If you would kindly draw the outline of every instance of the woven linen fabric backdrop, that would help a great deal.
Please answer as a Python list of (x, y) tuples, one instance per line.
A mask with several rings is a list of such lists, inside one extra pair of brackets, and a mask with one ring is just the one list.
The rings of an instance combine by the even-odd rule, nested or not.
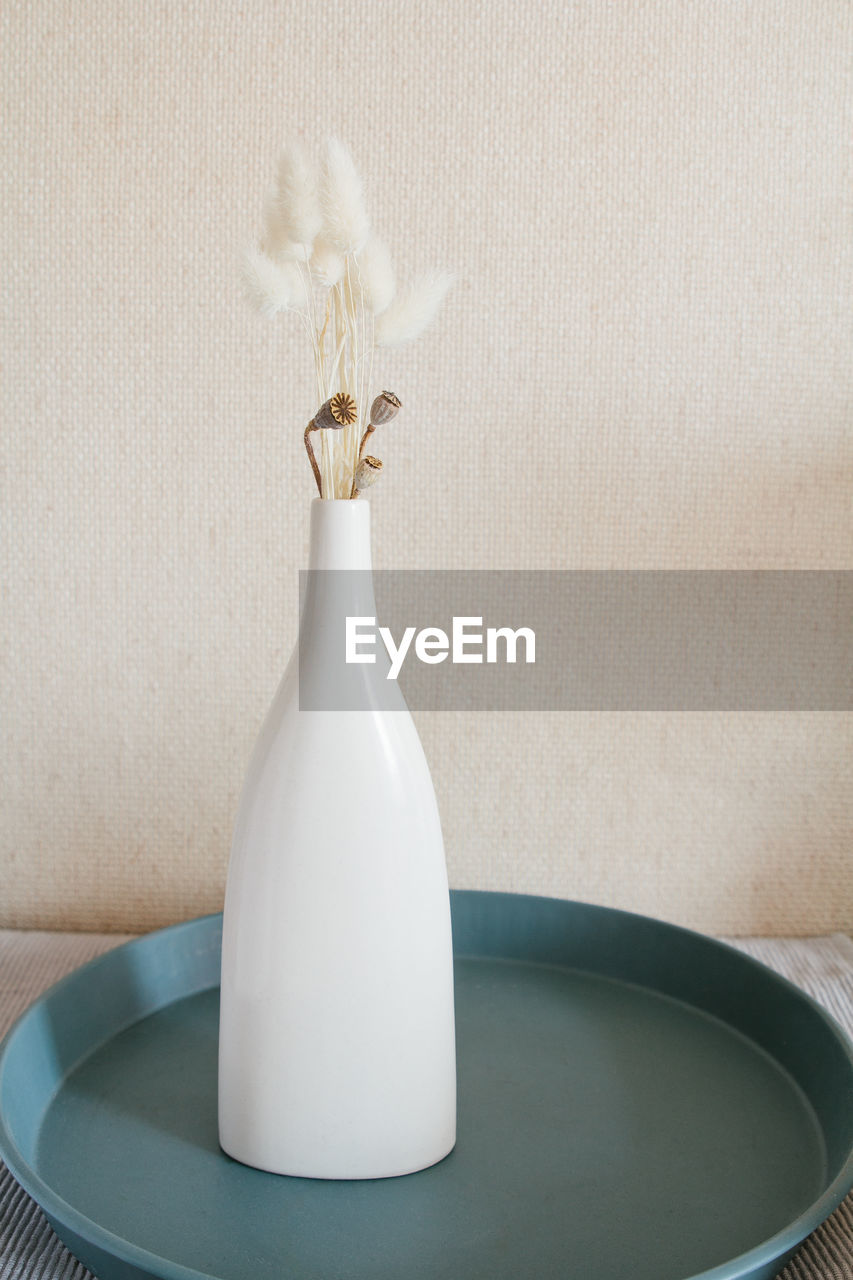
[[(255, 237), (280, 146), (294, 136), (317, 154), (330, 133), (351, 145), (376, 229), (389, 242), (399, 275), (445, 266), (458, 278), (438, 322), (415, 344), (378, 355), (373, 386), (395, 389), (406, 409), (378, 447), (387, 471), (372, 493), (374, 557), (379, 568), (849, 569), (853, 542), (853, 219), (853, 10), (847, 0), (437, 0), (246, 0), (239, 7), (202, 0), (6, 0), (0, 9), (3, 126), (2, 867), (0, 925), (137, 931), (220, 908), (236, 802), (252, 745), (293, 643), (312, 489), (301, 433), (316, 406), (309, 343), (293, 316), (263, 322), (245, 306), (238, 272), (242, 247)], [(452, 885), (578, 897), (728, 934), (812, 934), (853, 926), (853, 729), (850, 712), (433, 712), (415, 715), (437, 787)]]

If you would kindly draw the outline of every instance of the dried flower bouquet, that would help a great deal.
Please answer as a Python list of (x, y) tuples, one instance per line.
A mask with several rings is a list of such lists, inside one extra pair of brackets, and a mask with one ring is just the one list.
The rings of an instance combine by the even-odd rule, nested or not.
[[(300, 316), (312, 345), (320, 406), (304, 431), (304, 442), (321, 498), (354, 499), (377, 479), (383, 463), (363, 451), (375, 428), (391, 420), (402, 406), (395, 394), (384, 391), (370, 402), (375, 348), (402, 344), (419, 335), (435, 316), (453, 279), (447, 272), (432, 272), (416, 279), (399, 293), (388, 248), (372, 231), (364, 203), (362, 183), (348, 148), (337, 139), (329, 139), (321, 167), (317, 170), (297, 143), (289, 144), (280, 159), (276, 185), (266, 201), (262, 242), (246, 254), (245, 281), (250, 302), (265, 316), (291, 310)], [(319, 439), (319, 461), (311, 440), (316, 432)]]

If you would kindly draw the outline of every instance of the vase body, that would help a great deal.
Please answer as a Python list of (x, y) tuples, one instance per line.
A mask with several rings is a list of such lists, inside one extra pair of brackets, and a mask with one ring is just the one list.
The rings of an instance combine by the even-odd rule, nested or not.
[(383, 662), (347, 667), (343, 678), (357, 683), (356, 709), (341, 709), (333, 692), (329, 709), (308, 709), (304, 691), (334, 689), (341, 672), (344, 615), (374, 616), (368, 502), (316, 500), (312, 503), (310, 559), (297, 643), (256, 745), (243, 789), (232, 845), (224, 908), (219, 1056), (219, 1137), (224, 1151), (244, 1163), (276, 1173), (319, 1178), (374, 1178), (406, 1174), (441, 1160), (456, 1142), (456, 1079), (452, 957), (448, 885), (438, 810), (427, 763), (411, 716)]

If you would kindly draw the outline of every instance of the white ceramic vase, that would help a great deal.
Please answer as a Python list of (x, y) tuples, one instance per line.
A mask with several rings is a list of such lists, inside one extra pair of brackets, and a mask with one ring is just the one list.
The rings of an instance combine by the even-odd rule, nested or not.
[(219, 1058), (219, 1131), (221, 1147), (236, 1160), (275, 1173), (331, 1179), (377, 1178), (412, 1173), (444, 1158), (456, 1142), (456, 1077), (452, 958), (448, 885), (438, 810), (426, 759), (410, 714), (384, 663), (347, 667), (343, 677), (358, 684), (358, 710), (306, 710), (305, 689), (333, 689), (342, 672), (343, 615), (375, 616), (370, 553), (370, 508), (367, 500), (315, 500), (311, 508), (309, 571), (297, 644), (258, 740), (244, 786), (233, 839), (224, 910)]

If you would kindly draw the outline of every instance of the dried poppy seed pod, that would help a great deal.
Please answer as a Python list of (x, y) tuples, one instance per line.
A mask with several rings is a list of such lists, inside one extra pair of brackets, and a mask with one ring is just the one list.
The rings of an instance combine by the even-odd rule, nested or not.
[(372, 405), (370, 415), (370, 421), (374, 427), (384, 424), (394, 418), (401, 407), (401, 403), (397, 396), (388, 391), (382, 391), (380, 395), (376, 397)]
[(340, 429), (355, 422), (357, 417), (357, 409), (355, 401), (347, 393), (339, 392), (324, 403), (320, 408), (312, 421), (312, 429), (321, 429), (325, 428)]
[(366, 454), (359, 463), (354, 476), (352, 495), (354, 497), (375, 483), (382, 468), (382, 461)]

